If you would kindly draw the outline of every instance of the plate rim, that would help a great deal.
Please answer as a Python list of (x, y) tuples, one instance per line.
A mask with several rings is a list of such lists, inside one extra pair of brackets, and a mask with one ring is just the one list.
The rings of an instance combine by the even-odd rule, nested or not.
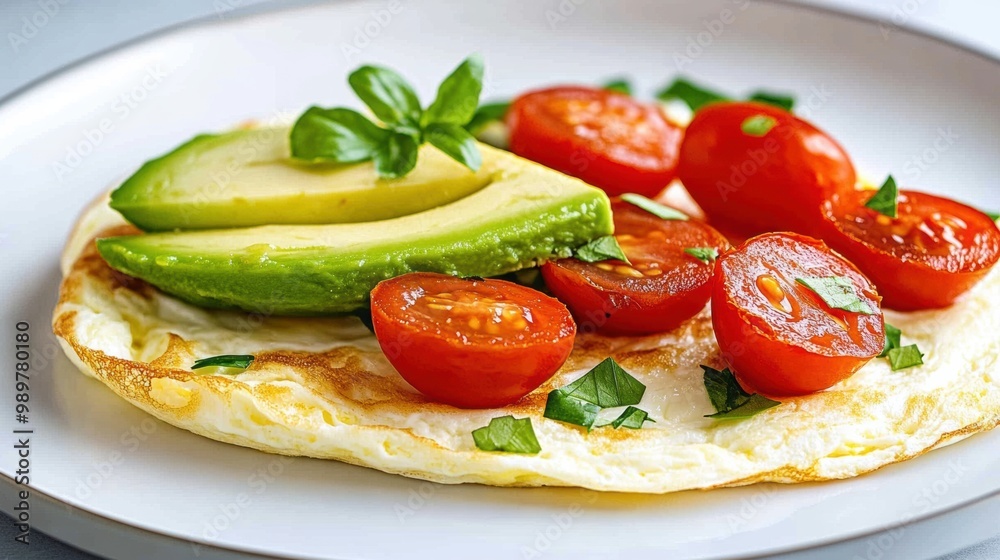
[[(238, 8), (222, 20), (216, 15), (204, 15), (165, 26), (112, 45), (65, 64), (34, 78), (0, 97), (0, 114), (12, 105), (65, 74), (127, 50), (149, 44), (174, 34), (200, 28), (211, 28), (229, 23), (324, 5), (358, 3), (365, 0), (272, 0)], [(714, 556), (713, 560), (756, 560), (817, 550), (828, 546), (871, 537), (887, 531), (944, 516), (1000, 495), (1000, 488), (940, 509), (914, 516), (903, 523), (893, 522), (874, 528), (814, 541), (810, 544), (784, 547), (750, 555), (730, 555)], [(273, 553), (266, 553), (248, 548), (221, 546), (217, 543), (191, 539), (158, 529), (144, 527), (109, 517), (101, 513), (62, 501), (57, 497), (29, 485), (30, 490), (54, 506), (59, 505), (71, 515), (95, 518), (99, 521), (114, 524), (126, 529), (181, 543), (195, 543), (201, 548), (237, 554), (250, 558), (274, 558)], [(899, 24), (893, 23), (894, 31), (933, 43), (939, 46), (969, 55), (1000, 69), (1000, 51), (996, 52), (952, 38), (939, 31), (915, 27), (910, 21)], [(819, 5), (810, 0), (755, 0), (760, 2), (794, 10), (866, 24), (884, 24), (885, 20), (854, 6)], [(8, 489), (16, 486), (15, 479), (0, 471), (0, 483)], [(90, 551), (59, 537), (53, 530), (46, 535), (86, 552)], [(283, 554), (277, 558), (294, 559), (303, 557)], [(973, 438), (967, 438), (955, 444), (961, 444)]]

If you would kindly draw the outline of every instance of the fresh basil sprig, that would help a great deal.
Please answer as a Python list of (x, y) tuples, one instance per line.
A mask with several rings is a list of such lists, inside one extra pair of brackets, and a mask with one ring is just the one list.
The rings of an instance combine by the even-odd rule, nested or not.
[[(692, 111), (696, 111), (702, 107), (711, 103), (734, 100), (734, 96), (728, 96), (699, 85), (684, 77), (679, 77), (663, 88), (657, 94), (657, 98), (663, 101), (679, 100), (685, 103)], [(787, 111), (791, 112), (794, 106), (795, 101), (794, 97), (784, 94), (765, 91), (760, 90), (753, 93), (748, 97), (748, 101), (754, 101), (779, 107)]]
[(517, 419), (511, 415), (491, 419), (488, 425), (477, 429), (472, 432), (473, 439), (477, 448), (484, 451), (493, 451), (528, 454), (536, 454), (541, 451), (541, 447), (534, 432), (530, 418)]
[(883, 351), (878, 357), (886, 357), (890, 351), (901, 347), (901, 339), (902, 331), (898, 328), (888, 323), (884, 323), (885, 339), (885, 343)]
[(828, 277), (814, 277), (796, 278), (796, 282), (804, 286), (818, 295), (830, 308), (868, 315), (877, 314), (873, 309), (858, 296), (852, 283), (848, 278), (835, 276)]
[[(615, 429), (622, 426), (639, 429), (648, 418), (648, 413), (632, 406), (639, 403), (645, 391), (646, 386), (622, 368), (614, 359), (609, 357), (600, 363), (580, 378), (566, 386), (550, 392), (547, 400), (544, 417), (590, 429), (596, 426), (612, 425)], [(602, 409), (620, 407), (629, 406), (618, 418), (610, 422), (595, 425), (598, 414)]]
[(582, 261), (590, 263), (616, 259), (630, 264), (628, 259), (616, 238), (612, 235), (597, 238), (578, 248), (574, 252), (574, 257)]
[(630, 81), (624, 78), (616, 78), (618, 79), (613, 79), (606, 82), (602, 85), (602, 89), (603, 89), (630, 96), (633, 96), (634, 89)]
[(729, 369), (719, 370), (703, 365), (704, 383), (711, 402), (717, 413), (705, 417), (721, 420), (741, 419), (751, 417), (764, 410), (780, 405), (780, 402), (771, 400), (756, 393), (752, 394), (748, 393), (740, 386), (735, 377)]
[(311, 162), (353, 163), (373, 160), (379, 177), (398, 178), (410, 172), (416, 165), (419, 146), (426, 141), (473, 171), (477, 171), (483, 162), (474, 138), (465, 126), (472, 120), (477, 109), (483, 81), (483, 61), (478, 55), (473, 55), (461, 63), (439, 86), (436, 98), (426, 109), (422, 109), (418, 96), (402, 76), (390, 69), (377, 66), (363, 66), (350, 74), (348, 81), (352, 89), (384, 126), (379, 126), (352, 109), (311, 107), (298, 118), (290, 134), (291, 153), (294, 158)]
[(897, 184), (893, 177), (889, 175), (886, 180), (877, 192), (866, 202), (865, 206), (893, 219), (898, 218), (898, 200), (899, 194)]

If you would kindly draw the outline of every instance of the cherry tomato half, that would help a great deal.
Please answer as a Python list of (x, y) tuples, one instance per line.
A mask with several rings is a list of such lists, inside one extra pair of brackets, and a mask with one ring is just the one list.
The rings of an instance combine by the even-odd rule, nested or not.
[(548, 380), (566, 360), (572, 350), (576, 327), (566, 307), (554, 299), (529, 288), (501, 280), (463, 279), (436, 273), (411, 273), (379, 283), (371, 292), (372, 322), (376, 337), (386, 357), (405, 380), (422, 393), (435, 401), (465, 408), (493, 408), (513, 403)]
[(728, 241), (706, 223), (695, 221), (665, 220), (624, 201), (614, 200), (612, 204), (615, 226), (615, 236), (632, 265), (616, 260), (588, 263), (572, 258), (549, 262), (542, 266), (542, 274), (550, 290), (569, 307), (583, 329), (593, 329), (609, 334), (644, 334), (671, 330), (703, 309), (710, 298), (714, 263), (706, 263), (684, 251), (688, 248), (715, 248), (720, 254), (729, 248)]
[[(723, 256), (717, 264), (712, 295), (712, 314), (716, 337), (724, 357), (743, 386), (768, 395), (785, 396), (806, 394), (827, 388), (848, 377), (884, 349), (884, 318), (879, 308), (880, 298), (871, 283), (856, 267), (836, 255), (821, 241), (795, 234), (769, 233), (750, 239), (738, 249)], [(857, 297), (874, 313), (866, 314), (830, 307), (813, 291), (798, 282), (799, 278), (821, 278), (838, 277), (848, 281)]]
[(710, 222), (744, 237), (770, 231), (811, 231), (822, 217), (821, 205), (838, 191), (853, 189), (856, 181), (855, 170), (846, 152), (827, 134), (781, 108), (753, 102), (726, 102), (709, 105), (699, 110), (688, 127), (681, 148), (677, 175), (683, 184), (708, 216)]
[(833, 248), (857, 265), (875, 284), (884, 298), (884, 307), (906, 311), (946, 307), (982, 279), (1000, 258), (1000, 231), (993, 220), (982, 212), (958, 202), (929, 194), (911, 191), (901, 191), (898, 198), (897, 219), (890, 218), (864, 206), (873, 195), (873, 191), (851, 191), (841, 194), (827, 205), (824, 239)]
[(666, 120), (657, 107), (639, 102), (626, 95), (589, 87), (558, 87), (526, 93), (515, 100), (507, 113), (507, 123), (510, 129), (509, 148), (516, 154), (581, 179), (614, 195), (631, 192), (653, 197), (674, 179), (682, 130)]

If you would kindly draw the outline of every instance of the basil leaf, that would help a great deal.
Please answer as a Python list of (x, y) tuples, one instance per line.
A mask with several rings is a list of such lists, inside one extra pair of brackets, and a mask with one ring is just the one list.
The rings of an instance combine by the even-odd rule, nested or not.
[(867, 304), (859, 298), (852, 283), (845, 277), (811, 277), (809, 278), (796, 278), (796, 282), (806, 287), (815, 293), (831, 308), (869, 315), (877, 314)]
[(516, 419), (510, 415), (492, 419), (488, 426), (476, 429), (472, 433), (475, 444), (480, 450), (530, 454), (535, 454), (541, 451), (541, 447), (533, 430), (530, 418)]
[(684, 252), (705, 263), (708, 264), (718, 259), (719, 253), (715, 247), (694, 247), (690, 248), (685, 248)]
[(421, 111), (419, 99), (410, 85), (396, 72), (387, 68), (372, 66), (363, 66), (349, 75), (348, 80), (351, 87), (358, 96), (381, 121), (394, 128), (403, 128), (411, 134), (419, 134)]
[(664, 101), (676, 99), (682, 101), (688, 105), (692, 111), (696, 111), (707, 104), (717, 102), (730, 100), (726, 96), (699, 86), (684, 78), (677, 78), (676, 80), (656, 94), (657, 98)]
[(887, 323), (884, 324), (885, 338), (885, 345), (882, 353), (877, 357), (886, 357), (891, 349), (892, 350), (901, 347), (901, 330)]
[(427, 141), (453, 159), (464, 165), (473, 171), (478, 171), (482, 164), (482, 158), (475, 139), (469, 131), (459, 125), (443, 123), (432, 123), (425, 129), (425, 137)]
[(633, 406), (628, 406), (617, 418), (611, 422), (612, 427), (616, 429), (623, 427), (634, 429), (641, 429), (645, 421), (656, 422), (648, 417), (648, 412)]
[(583, 376), (572, 383), (559, 389), (568, 396), (595, 404), (602, 408), (609, 408), (639, 404), (646, 387), (622, 368), (614, 359), (609, 357), (600, 363)]
[(865, 205), (865, 206), (891, 218), (898, 218), (898, 190), (897, 185), (893, 177), (889, 175), (884, 183), (881, 187)]
[(295, 158), (314, 161), (327, 161), (343, 163), (361, 162), (371, 159), (389, 134), (356, 111), (344, 108), (325, 109), (317, 107), (311, 107), (295, 122), (290, 135), (291, 155)]
[(777, 123), (776, 119), (770, 116), (757, 114), (749, 117), (742, 122), (741, 129), (745, 134), (756, 137), (764, 137)]
[(466, 130), (473, 134), (477, 134), (482, 129), (491, 122), (504, 120), (511, 104), (508, 100), (505, 102), (497, 102), (480, 105), (477, 109), (471, 120), (465, 126)]
[(632, 193), (621, 194), (621, 199), (657, 216), (662, 219), (669, 220), (678, 220), (685, 221), (689, 219), (687, 215), (680, 211), (670, 207), (661, 204), (644, 196)]
[(562, 388), (550, 392), (547, 398), (546, 406), (543, 416), (555, 420), (584, 427), (590, 430), (593, 426), (601, 409), (599, 405), (569, 396)]
[(707, 417), (719, 420), (728, 420), (743, 419), (751, 417), (764, 410), (780, 405), (782, 403), (767, 398), (759, 394), (753, 394), (742, 404), (730, 410), (718, 412)]
[(924, 354), (920, 353), (918, 345), (915, 344), (889, 350), (887, 355), (892, 370), (895, 371), (917, 366), (922, 365)]
[(633, 96), (633, 89), (631, 83), (627, 80), (623, 78), (617, 78), (619, 79), (614, 79), (607, 82), (602, 85), (602, 89), (608, 90), (630, 96)]
[(629, 263), (627, 258), (613, 234), (595, 239), (580, 247), (574, 253), (575, 258), (585, 262), (591, 263), (614, 259)]
[(716, 419), (734, 419), (747, 418), (767, 409), (781, 404), (780, 402), (771, 400), (758, 394), (749, 394), (740, 386), (735, 377), (729, 369), (717, 370), (708, 366), (702, 365), (704, 373), (704, 383), (711, 402), (717, 413), (705, 416)]
[(376, 170), (380, 177), (389, 179), (402, 177), (408, 173), (415, 167), (417, 160), (418, 146), (413, 137), (402, 133), (391, 133), (377, 149), (374, 155)]
[(191, 366), (192, 370), (208, 367), (219, 367), (245, 369), (251, 365), (255, 358), (251, 355), (220, 355), (207, 358), (199, 359)]
[(795, 103), (795, 98), (789, 95), (770, 92), (759, 90), (750, 95), (748, 100), (764, 103), (782, 108), (787, 111), (791, 112)]
[(478, 106), (482, 87), (484, 71), (482, 58), (478, 55), (473, 55), (461, 63), (439, 86), (436, 99), (426, 110), (422, 116), (421, 123), (425, 126), (431, 123), (448, 123), (463, 126), (471, 120)]
[(997, 221), (1000, 220), (1000, 213), (988, 212), (986, 212), (987, 216), (989, 216), (993, 221)]

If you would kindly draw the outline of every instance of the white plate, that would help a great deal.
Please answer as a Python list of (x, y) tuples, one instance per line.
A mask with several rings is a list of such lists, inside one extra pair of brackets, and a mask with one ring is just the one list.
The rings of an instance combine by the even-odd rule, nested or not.
[[(305, 558), (391, 558), (431, 550), (436, 558), (602, 558), (654, 552), (674, 558), (729, 558), (808, 548), (884, 529), (908, 519), (941, 513), (1000, 491), (1000, 432), (990, 433), (870, 475), (848, 481), (780, 487), (775, 485), (663, 496), (610, 495), (570, 489), (501, 489), (477, 486), (440, 486), (332, 462), (276, 457), (207, 440), (154, 421), (76, 371), (62, 355), (47, 326), (59, 283), (58, 254), (74, 218), (89, 200), (146, 159), (170, 149), (198, 132), (224, 129), (241, 120), (297, 112), (311, 104), (353, 103), (344, 75), (362, 61), (377, 61), (402, 69), (428, 99), (436, 80), (472, 50), (486, 55), (489, 97), (505, 97), (526, 87), (555, 82), (592, 82), (624, 73), (637, 78), (643, 96), (681, 71), (727, 91), (744, 92), (759, 86), (798, 92), (801, 110), (846, 145), (862, 173), (877, 179), (892, 171), (905, 185), (943, 192), (993, 209), (1000, 206), (995, 186), (1000, 169), (996, 154), (1000, 122), (990, 116), (1000, 84), (997, 62), (896, 28), (886, 37), (877, 24), (779, 4), (726, 0), (687, 2), (550, 0), (493, 2), (342, 2), (210, 22), (140, 42), (60, 73), (0, 105), (0, 186), (0, 282), (2, 286), (4, 367), (10, 368), (15, 322), (30, 321), (33, 371), (31, 389), (31, 486), (60, 502), (132, 526), (221, 548)], [(6, 439), (0, 472), (14, 476), (13, 399), (7, 396), (2, 417)], [(904, 530), (878, 556), (898, 555), (913, 534)], [(7, 375), (3, 392), (9, 396), (13, 375)]]

